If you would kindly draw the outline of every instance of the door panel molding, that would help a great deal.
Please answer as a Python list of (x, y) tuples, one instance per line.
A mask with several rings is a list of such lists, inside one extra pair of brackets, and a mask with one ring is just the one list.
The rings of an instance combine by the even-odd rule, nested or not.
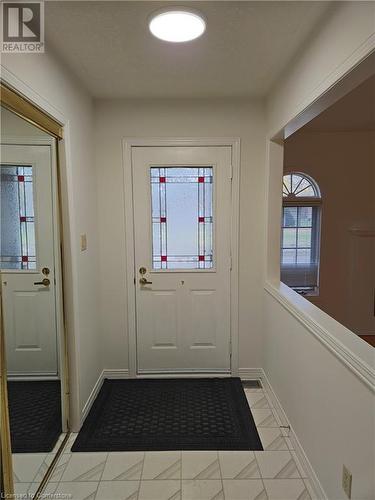
[[(122, 139), (124, 178), (124, 203), (126, 254), (126, 286), (127, 300), (123, 307), (126, 313), (125, 321), (128, 331), (129, 373), (130, 377), (137, 377), (136, 301), (136, 295), (135, 281), (137, 276), (134, 264), (135, 260), (134, 242), (134, 217), (133, 194), (132, 155), (132, 149), (136, 147), (181, 146), (198, 146), (205, 147), (226, 146), (231, 148), (232, 177), (231, 192), (231, 232), (230, 236), (231, 254), (231, 263), (230, 284), (231, 304), (230, 322), (231, 330), (230, 334), (231, 352), (231, 375), (238, 376), (238, 306), (239, 266), (239, 192), (240, 170), (240, 137), (208, 137), (194, 138), (190, 137), (176, 138), (138, 138), (126, 137)], [(176, 372), (171, 370), (170, 375), (164, 371), (165, 376), (176, 376)], [(142, 371), (139, 376), (146, 373)], [(200, 373), (206, 373), (202, 369)]]

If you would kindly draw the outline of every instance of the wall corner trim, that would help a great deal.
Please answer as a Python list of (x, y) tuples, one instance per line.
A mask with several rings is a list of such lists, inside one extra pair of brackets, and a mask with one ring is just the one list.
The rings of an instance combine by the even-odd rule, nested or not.
[(349, 349), (326, 329), (312, 318), (297, 307), (272, 284), (266, 283), (264, 287), (265, 291), (270, 295), (278, 302), (292, 315), (348, 368), (375, 393), (375, 370)]

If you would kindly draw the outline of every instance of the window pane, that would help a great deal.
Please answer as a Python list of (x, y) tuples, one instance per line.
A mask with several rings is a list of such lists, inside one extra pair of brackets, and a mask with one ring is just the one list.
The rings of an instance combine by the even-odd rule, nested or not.
[(295, 264), (296, 256), (296, 251), (292, 249), (284, 249), (282, 252), (282, 264)]
[(34, 214), (33, 189), (33, 172), (31, 167), (8, 165), (1, 164), (0, 173), (1, 217), (1, 228), (0, 269), (36, 269), (35, 229)]
[(298, 225), (301, 227), (311, 227), (312, 225), (312, 207), (298, 207)]
[(297, 252), (297, 264), (310, 264), (311, 260), (311, 250), (309, 249), (298, 249)]
[(289, 229), (289, 228), (283, 230), (283, 248), (290, 247), (296, 247), (296, 233), (297, 235), (296, 229)]
[(297, 225), (297, 207), (284, 207), (283, 216), (284, 214), (283, 221), (283, 225), (286, 227), (296, 227)]
[(315, 182), (307, 176), (303, 174), (295, 173), (283, 175), (283, 195), (291, 198), (298, 197), (320, 197), (319, 189)]
[(213, 267), (213, 245), (212, 241), (213, 223), (213, 171), (212, 167), (178, 167), (160, 168), (152, 167), (151, 172), (151, 183), (153, 238), (153, 269), (205, 269)]
[(298, 229), (298, 246), (299, 248), (304, 247), (311, 247), (311, 229), (309, 228), (301, 228), (303, 229)]
[(300, 188), (301, 190), (301, 186), (304, 181), (303, 177), (300, 177), (302, 176), (296, 174), (292, 174), (291, 177), (292, 177), (292, 181), (291, 192), (296, 193)]
[(283, 178), (283, 195), (286, 196), (291, 193), (291, 175), (289, 174), (290, 175), (285, 175)]
[(302, 181), (301, 185), (295, 194), (298, 197), (311, 197), (315, 196), (315, 194), (314, 190), (311, 185), (301, 187), (303, 183), (304, 184), (308, 182), (304, 180), (305, 181)]

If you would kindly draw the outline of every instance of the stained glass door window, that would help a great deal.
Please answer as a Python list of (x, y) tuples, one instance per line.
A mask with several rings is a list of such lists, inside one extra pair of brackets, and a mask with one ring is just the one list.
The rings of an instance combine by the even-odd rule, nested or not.
[(0, 264), (0, 269), (31, 270), (36, 269), (35, 225), (34, 214), (33, 185), (33, 168), (30, 166), (23, 166), (2, 164), (0, 170), (1, 219)]
[(154, 270), (165, 269), (209, 269), (213, 267), (213, 167), (152, 167), (150, 172), (151, 186), (152, 222), (152, 265)]

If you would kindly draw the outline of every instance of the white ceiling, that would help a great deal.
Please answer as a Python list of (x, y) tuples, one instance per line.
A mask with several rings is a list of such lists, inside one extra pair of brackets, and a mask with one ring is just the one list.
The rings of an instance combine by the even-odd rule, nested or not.
[(375, 130), (375, 75), (365, 81), (326, 110), (302, 128), (301, 131), (371, 131)]
[(173, 2), (173, 5), (191, 6), (201, 11), (207, 18), (207, 32), (198, 40), (181, 44), (170, 44), (154, 38), (148, 31), (147, 19), (153, 11), (169, 4), (169, 2), (113, 1), (54, 1), (46, 3), (46, 46), (55, 50), (93, 96), (100, 98), (194, 97), (257, 97), (265, 95), (311, 34), (330, 6), (330, 2), (290, 1), (243, 1)]

